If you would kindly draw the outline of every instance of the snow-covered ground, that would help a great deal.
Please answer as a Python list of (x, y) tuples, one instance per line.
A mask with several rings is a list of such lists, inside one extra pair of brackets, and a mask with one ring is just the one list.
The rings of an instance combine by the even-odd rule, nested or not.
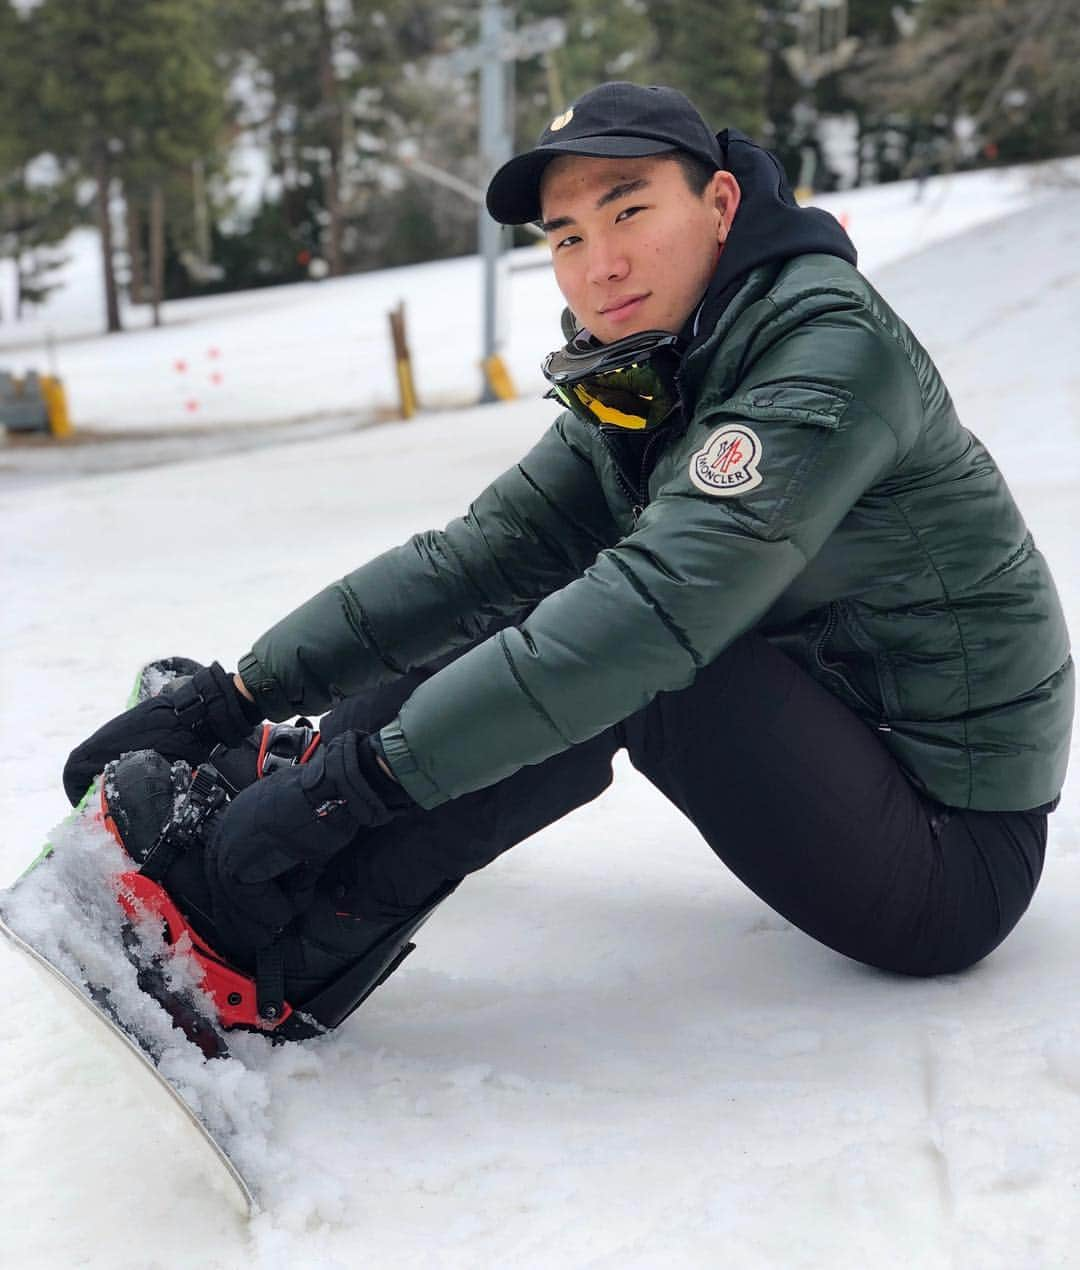
[[(0, 947), (6, 1009), (0, 1013), (0, 1264), (15, 1267), (427, 1267), (632, 1268), (1044, 1270), (1072, 1263), (1080, 1237), (1080, 799), (1074, 774), (1053, 820), (1046, 873), (1030, 912), (1000, 950), (968, 974), (923, 982), (876, 974), (813, 944), (749, 895), (650, 786), (624, 766), (608, 794), (472, 877), (422, 931), (417, 952), (340, 1033), (316, 1045), (252, 1055), (242, 1082), (222, 1096), (250, 1118), (266, 1210), (247, 1226), (226, 1205), (183, 1136), (167, 1136), (153, 1100), (39, 991), (38, 977)], [(419, 528), (442, 524), (529, 445), (551, 418), (546, 403), (530, 399), (239, 454), (0, 493), (2, 753), (0, 881), (12, 879), (66, 809), (58, 778), (67, 751), (121, 702), (138, 663), (167, 652), (234, 662), (258, 632), (332, 578)], [(964, 418), (997, 455), (1057, 576), (1073, 631), (1080, 630), (1080, 566), (1075, 513), (1080, 465), (1080, 193), (1053, 192), (967, 220), (917, 255), (911, 224), (929, 210), (889, 190), (843, 195), (853, 233), (881, 246), (874, 279), (939, 359)], [(472, 310), (445, 299), (457, 262), (333, 285), (415, 295), (411, 312), (428, 307), (446, 366), (472, 358)], [(326, 285), (280, 314), (298, 347), (305, 321), (319, 322), (310, 379), (328, 383), (349, 339), (347, 301), (331, 320)], [(247, 318), (207, 316), (133, 344), (186, 332), (198, 350), (234, 321), (239, 362), (273, 326), (277, 294), (253, 296)], [(540, 269), (515, 277), (516, 341), (550, 346), (559, 303)], [(92, 347), (103, 360), (100, 385), (123, 372), (129, 340), (64, 345), (64, 357)], [(153, 378), (146, 353), (110, 398), (123, 406)]]

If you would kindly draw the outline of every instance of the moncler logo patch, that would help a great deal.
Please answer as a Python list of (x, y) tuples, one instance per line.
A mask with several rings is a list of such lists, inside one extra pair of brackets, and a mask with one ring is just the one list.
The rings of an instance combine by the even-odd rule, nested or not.
[(572, 120), (574, 113), (573, 108), (571, 108), (554, 118), (549, 125), (549, 131), (556, 131), (560, 130), (564, 127)]
[(713, 433), (704, 446), (691, 457), (689, 471), (690, 479), (697, 488), (710, 495), (724, 497), (740, 495), (758, 486), (763, 480), (758, 468), (762, 455), (762, 444), (756, 433), (745, 425), (725, 425)]

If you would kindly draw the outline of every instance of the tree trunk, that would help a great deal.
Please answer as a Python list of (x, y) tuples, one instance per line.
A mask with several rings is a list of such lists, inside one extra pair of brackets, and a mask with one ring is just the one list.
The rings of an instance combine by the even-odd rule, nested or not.
[(163, 188), (159, 182), (155, 182), (151, 190), (150, 213), (150, 267), (151, 299), (153, 314), (153, 327), (161, 326), (160, 308), (163, 297), (165, 253), (165, 202)]
[(207, 201), (204, 159), (199, 158), (192, 162), (192, 186), (194, 210), (194, 231), (196, 253), (201, 264), (209, 264), (211, 260), (212, 246), (209, 211)]
[(129, 294), (131, 301), (136, 304), (145, 304), (147, 299), (147, 286), (142, 233), (143, 222), (138, 203), (129, 190), (125, 186), (127, 247), (130, 273)]
[(107, 154), (103, 145), (99, 150), (95, 163), (97, 219), (101, 242), (103, 271), (105, 292), (107, 332), (114, 333), (122, 330), (113, 258), (113, 242), (109, 212), (109, 198), (111, 179)]
[(333, 63), (333, 35), (330, 25), (326, 0), (319, 0), (318, 11), (319, 33), (319, 62), (320, 92), (326, 132), (326, 142), (329, 153), (328, 169), (325, 175), (324, 190), (328, 222), (326, 236), (326, 251), (329, 276), (340, 276), (344, 271), (343, 248), (343, 216), (340, 195), (340, 175), (342, 148), (341, 106)]

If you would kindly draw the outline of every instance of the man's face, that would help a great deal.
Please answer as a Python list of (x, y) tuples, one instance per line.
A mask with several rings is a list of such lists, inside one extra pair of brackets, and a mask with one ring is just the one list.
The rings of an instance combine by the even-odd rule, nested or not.
[(541, 185), (542, 224), (551, 247), (557, 283), (572, 312), (604, 344), (651, 328), (678, 333), (697, 305), (714, 271), (739, 200), (739, 187), (730, 172), (718, 171), (701, 196), (693, 194), (678, 164), (662, 157), (603, 158), (569, 155), (557, 158), (546, 167)]

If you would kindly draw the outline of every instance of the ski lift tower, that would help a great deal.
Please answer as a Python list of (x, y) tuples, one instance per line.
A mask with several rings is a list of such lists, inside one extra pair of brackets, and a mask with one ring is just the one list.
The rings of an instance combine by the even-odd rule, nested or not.
[[(480, 115), (479, 146), (481, 190), (485, 189), (495, 171), (513, 155), (513, 70), (517, 61), (547, 53), (565, 44), (566, 28), (564, 20), (556, 18), (537, 21), (515, 31), (507, 10), (496, 0), (482, 0), (480, 41), (436, 60), (451, 74), (460, 77), (480, 71)], [(498, 353), (501, 346), (500, 302), (501, 298), (501, 257), (506, 245), (507, 231), (488, 216), (481, 194), (478, 221), (479, 250), (483, 260), (483, 325), (482, 364), (484, 371), (481, 401), (490, 402), (500, 395), (495, 384), (506, 375)]]

